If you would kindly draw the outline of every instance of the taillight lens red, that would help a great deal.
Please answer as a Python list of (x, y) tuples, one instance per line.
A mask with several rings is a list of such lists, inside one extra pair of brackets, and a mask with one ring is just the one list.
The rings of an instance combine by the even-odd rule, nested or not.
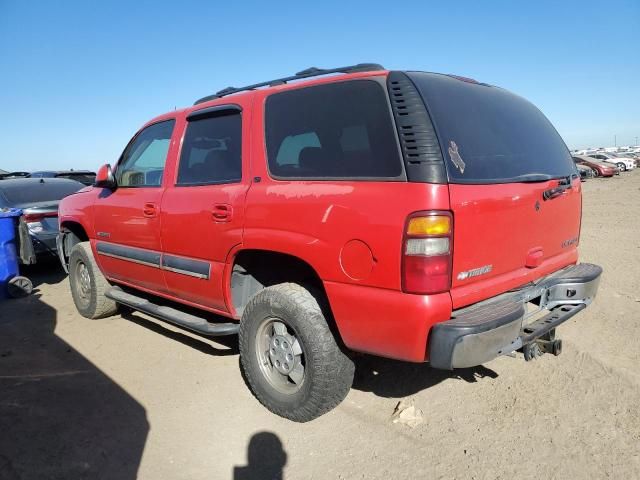
[(451, 212), (433, 211), (435, 212), (418, 212), (408, 217), (403, 244), (402, 259), (402, 288), (404, 292), (416, 294), (433, 294), (448, 291), (451, 285), (453, 222)]
[(30, 223), (36, 222), (40, 222), (45, 218), (56, 217), (58, 216), (57, 212), (49, 212), (45, 213), (40, 213), (24, 214), (23, 217), (25, 222)]

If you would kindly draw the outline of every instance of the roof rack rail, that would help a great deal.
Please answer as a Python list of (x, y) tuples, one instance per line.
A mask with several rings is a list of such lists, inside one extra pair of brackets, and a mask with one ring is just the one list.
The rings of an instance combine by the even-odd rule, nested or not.
[(295, 75), (276, 79), (254, 84), (243, 87), (227, 87), (211, 95), (201, 98), (194, 103), (195, 105), (238, 92), (249, 90), (253, 90), (257, 88), (271, 86), (282, 85), (289, 81), (318, 76), (336, 73), (351, 73), (369, 71), (385, 70), (382, 65), (373, 63), (362, 63), (354, 65), (329, 69), (324, 69), (311, 67), (296, 73)]

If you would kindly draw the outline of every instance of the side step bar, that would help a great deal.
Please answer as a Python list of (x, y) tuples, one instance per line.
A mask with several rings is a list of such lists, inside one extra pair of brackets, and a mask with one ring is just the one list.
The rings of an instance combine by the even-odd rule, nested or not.
[(171, 307), (154, 304), (145, 298), (130, 294), (115, 286), (109, 289), (104, 295), (120, 304), (126, 305), (134, 309), (148, 314), (159, 319), (193, 331), (208, 336), (221, 336), (238, 334), (239, 329), (239, 323), (210, 323), (206, 319), (180, 311)]

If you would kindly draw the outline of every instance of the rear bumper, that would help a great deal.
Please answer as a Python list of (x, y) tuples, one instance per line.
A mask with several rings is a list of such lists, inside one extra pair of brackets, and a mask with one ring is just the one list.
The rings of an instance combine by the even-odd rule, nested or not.
[(433, 367), (444, 369), (464, 368), (479, 365), (500, 356), (514, 351), (538, 339), (588, 306), (596, 295), (602, 270), (600, 266), (589, 264), (580, 264), (565, 268), (541, 279), (534, 284), (513, 292), (509, 292), (477, 304), (453, 312), (451, 319), (433, 326), (430, 335), (429, 361)]

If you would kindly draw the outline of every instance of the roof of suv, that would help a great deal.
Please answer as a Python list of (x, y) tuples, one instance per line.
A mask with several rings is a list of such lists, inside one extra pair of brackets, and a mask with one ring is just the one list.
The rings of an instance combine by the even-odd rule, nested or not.
[(385, 71), (384, 67), (378, 64), (368, 63), (364, 63), (355, 65), (330, 69), (320, 69), (316, 67), (311, 67), (296, 73), (294, 75), (266, 81), (238, 88), (234, 87), (228, 87), (219, 91), (214, 94), (200, 99), (195, 102), (195, 105), (225, 96), (243, 91), (253, 90), (263, 87), (272, 87), (285, 84), (291, 81), (295, 81), (307, 78), (339, 73), (344, 74), (350, 74), (360, 72), (366, 72)]
[[(160, 121), (175, 118), (176, 114), (189, 113), (212, 106), (228, 104), (227, 96), (238, 99), (248, 96), (255, 95), (257, 91), (277, 92), (296, 89), (310, 86), (375, 76), (386, 76), (391, 72), (379, 64), (371, 63), (361, 63), (356, 65), (327, 69), (322, 69), (311, 67), (290, 76), (262, 82), (242, 87), (228, 87), (218, 91), (214, 94), (203, 97), (197, 100), (194, 105), (162, 114), (152, 119), (143, 126), (147, 126)], [(467, 77), (449, 74), (440, 74), (466, 82), (491, 86)]]
[(333, 69), (318, 69), (314, 67), (304, 70), (292, 76), (258, 83), (244, 87), (228, 87), (213, 94), (197, 100), (194, 105), (162, 114), (152, 119), (143, 126), (147, 126), (166, 119), (174, 118), (176, 114), (187, 113), (212, 106), (231, 103), (226, 99), (231, 96), (235, 99), (253, 95), (258, 91), (282, 91), (338, 81), (344, 81), (358, 78), (387, 75), (389, 71), (377, 64), (367, 63)]

